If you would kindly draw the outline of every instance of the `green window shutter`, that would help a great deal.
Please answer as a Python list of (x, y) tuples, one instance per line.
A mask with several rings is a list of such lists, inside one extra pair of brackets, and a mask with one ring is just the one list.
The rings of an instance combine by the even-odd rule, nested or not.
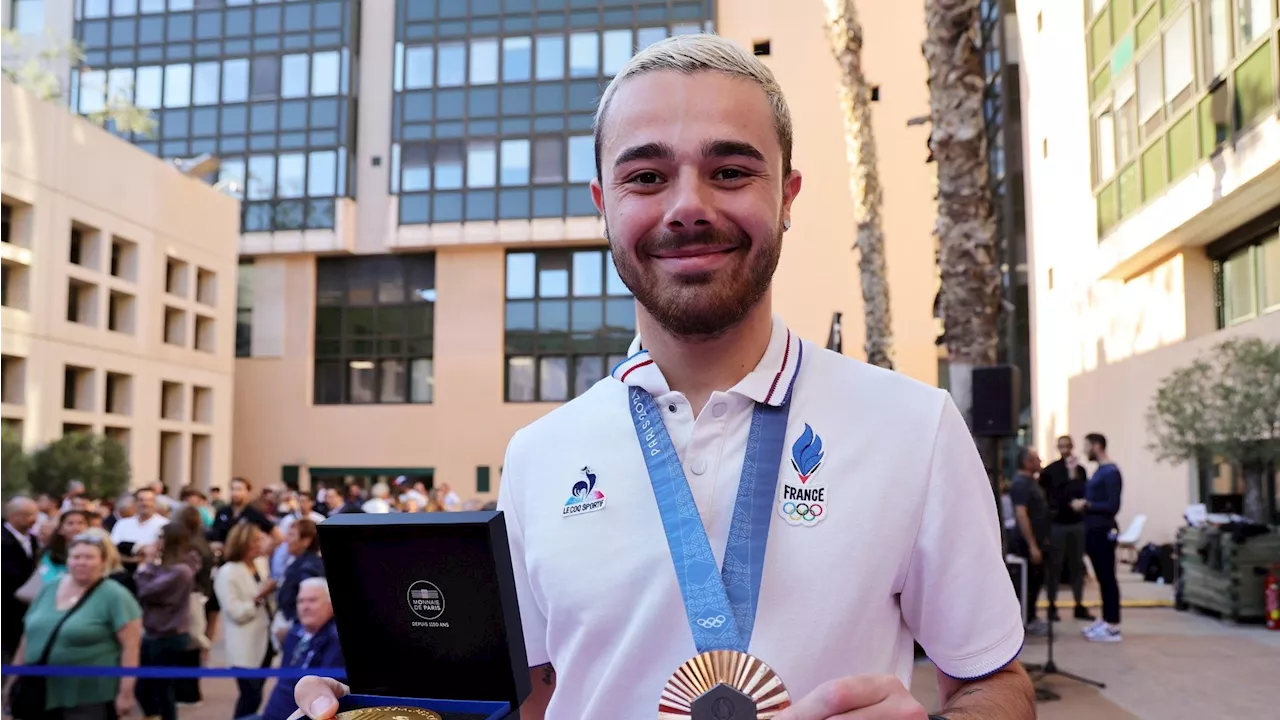
[(490, 466), (477, 466), (476, 471), (476, 492), (481, 493), (486, 493), (490, 492), (491, 483), (490, 482)]

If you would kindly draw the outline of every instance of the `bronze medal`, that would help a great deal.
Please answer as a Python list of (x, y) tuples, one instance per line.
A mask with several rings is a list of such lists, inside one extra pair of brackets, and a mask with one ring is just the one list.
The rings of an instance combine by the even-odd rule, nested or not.
[(666, 683), (659, 705), (658, 720), (769, 720), (791, 704), (790, 696), (780, 678), (766, 663), (747, 653), (730, 650), (713, 650), (696, 656), (679, 667)]

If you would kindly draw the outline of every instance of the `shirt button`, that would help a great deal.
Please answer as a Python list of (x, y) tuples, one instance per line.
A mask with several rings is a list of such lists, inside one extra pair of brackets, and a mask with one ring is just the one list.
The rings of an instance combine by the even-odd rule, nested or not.
[(675, 413), (677, 410), (677, 408), (675, 404), (669, 404), (668, 409), (671, 413)]
[(696, 475), (701, 475), (705, 473), (706, 469), (706, 461), (701, 459), (694, 462), (691, 467), (692, 472)]
[(712, 408), (713, 416), (717, 418), (721, 417), (727, 412), (727, 408), (726, 403), (720, 402), (715, 404), (714, 404)]

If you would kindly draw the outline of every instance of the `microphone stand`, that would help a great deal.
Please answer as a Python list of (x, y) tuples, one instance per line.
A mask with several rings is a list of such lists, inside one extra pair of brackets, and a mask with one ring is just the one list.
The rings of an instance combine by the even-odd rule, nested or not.
[[(1061, 695), (1039, 683), (1051, 674), (1063, 677), (1101, 689), (1105, 689), (1107, 684), (1070, 672), (1059, 669), (1054, 660), (1055, 623), (1051, 617), (1048, 623), (1047, 648), (1047, 660), (1043, 665), (1035, 664), (1025, 664), (1025, 668), (1032, 676), (1037, 702), (1044, 702), (1061, 700)], [(1035, 603), (1035, 598), (1030, 601)]]

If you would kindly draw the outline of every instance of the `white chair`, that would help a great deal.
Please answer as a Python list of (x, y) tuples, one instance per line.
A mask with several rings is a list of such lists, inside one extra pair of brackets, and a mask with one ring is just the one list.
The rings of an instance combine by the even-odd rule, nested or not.
[(1117, 551), (1125, 551), (1128, 556), (1124, 561), (1131, 563), (1136, 561), (1138, 547), (1147, 519), (1147, 515), (1140, 513), (1133, 517), (1130, 524), (1121, 535), (1117, 536)]

